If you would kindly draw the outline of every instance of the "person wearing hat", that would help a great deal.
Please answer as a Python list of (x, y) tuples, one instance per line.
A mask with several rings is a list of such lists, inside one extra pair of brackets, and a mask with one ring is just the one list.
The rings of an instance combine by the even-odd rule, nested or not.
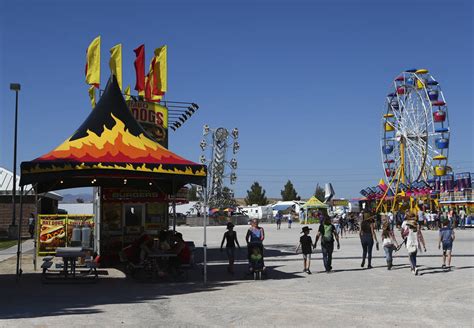
[(300, 237), (300, 240), (295, 252), (298, 253), (298, 252), (301, 246), (303, 256), (304, 264), (304, 268), (303, 272), (306, 272), (307, 274), (311, 274), (310, 267), (311, 256), (312, 250), (312, 239), (309, 233), (312, 229), (305, 225), (302, 229), (301, 233), (304, 235)]
[(220, 248), (221, 252), (223, 249), (223, 245), (225, 240), (226, 242), (226, 252), (228, 259), (229, 262), (228, 267), (228, 272), (232, 274), (234, 273), (235, 248), (236, 244), (240, 250), (240, 246), (237, 237), (237, 233), (233, 230), (234, 226), (233, 222), (228, 222), (227, 225), (227, 231), (224, 233)]
[(414, 275), (418, 275), (418, 271), (417, 267), (416, 258), (418, 249), (419, 247), (421, 251), (421, 244), (426, 252), (426, 247), (424, 239), (421, 230), (418, 225), (414, 216), (410, 216), (408, 220), (406, 220), (406, 229), (408, 230), (406, 238), (406, 246), (411, 266), (411, 271)]

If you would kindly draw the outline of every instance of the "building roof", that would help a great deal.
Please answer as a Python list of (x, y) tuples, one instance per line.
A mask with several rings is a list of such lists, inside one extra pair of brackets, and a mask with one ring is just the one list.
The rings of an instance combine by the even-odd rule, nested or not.
[[(5, 168), (0, 167), (0, 195), (12, 195), (13, 183), (13, 173)], [(57, 200), (62, 200), (63, 198), (61, 195), (53, 192), (48, 192), (43, 195), (49, 198)], [(33, 185), (24, 185), (24, 195), (34, 195)], [(16, 190), (19, 195), (21, 190), (19, 183), (20, 178), (17, 174), (16, 183)]]

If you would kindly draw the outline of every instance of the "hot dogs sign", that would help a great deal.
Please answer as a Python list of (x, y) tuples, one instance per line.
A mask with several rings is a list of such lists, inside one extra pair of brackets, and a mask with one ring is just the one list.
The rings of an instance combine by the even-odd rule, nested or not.
[(168, 128), (168, 111), (167, 107), (155, 103), (140, 101), (128, 100), (127, 104), (135, 118), (148, 134), (152, 138), (166, 148), (168, 147), (168, 138), (167, 134)]
[(68, 245), (71, 238), (71, 232), (73, 227), (86, 225), (92, 228), (94, 224), (93, 220), (93, 216), (89, 215), (39, 215), (38, 225), (38, 255), (54, 254), (57, 247), (64, 247)]

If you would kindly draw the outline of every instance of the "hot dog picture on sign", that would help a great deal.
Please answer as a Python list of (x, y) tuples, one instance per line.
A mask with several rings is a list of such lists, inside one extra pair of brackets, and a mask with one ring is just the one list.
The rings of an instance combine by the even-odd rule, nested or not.
[(39, 218), (39, 232), (38, 236), (39, 240), (39, 247), (38, 251), (40, 255), (45, 254), (49, 254), (54, 253), (57, 247), (62, 247), (66, 246), (66, 220), (65, 216), (61, 215), (53, 215), (45, 216), (41, 215)]

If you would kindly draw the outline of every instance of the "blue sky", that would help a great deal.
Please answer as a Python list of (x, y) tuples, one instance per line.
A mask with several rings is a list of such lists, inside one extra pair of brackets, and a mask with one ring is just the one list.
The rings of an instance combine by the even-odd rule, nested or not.
[(14, 95), (9, 89), (9, 82), (21, 82), (20, 111), (19, 162), (32, 159), (47, 152), (69, 137), (88, 115), (90, 108), (84, 76), (85, 50), (95, 36), (102, 35), (102, 82), (104, 86), (108, 75), (108, 50), (117, 43), (123, 43), (124, 85), (135, 83), (133, 49), (142, 43), (146, 46), (147, 66), (155, 47), (168, 44), (169, 100), (193, 101), (200, 105), (199, 111), (180, 129), (170, 135), (170, 148), (182, 156), (198, 161), (200, 154), (199, 142), (204, 124), (216, 127), (239, 128), (241, 151), (238, 155), (239, 167), (235, 195), (243, 197), (253, 181), (260, 181), (269, 196), (278, 197), (285, 182), (290, 178), (301, 196), (309, 197), (318, 183), (332, 182), (338, 197), (357, 197), (359, 189), (375, 184), (383, 174), (380, 157), (380, 120), (391, 81), (398, 73), (407, 68), (428, 68), (440, 82), (448, 102), (452, 135), (449, 160), (456, 171), (474, 171), (473, 152), (473, 18), (472, 1), (210, 1), (0, 1), (0, 165), (12, 169), (12, 154)]

